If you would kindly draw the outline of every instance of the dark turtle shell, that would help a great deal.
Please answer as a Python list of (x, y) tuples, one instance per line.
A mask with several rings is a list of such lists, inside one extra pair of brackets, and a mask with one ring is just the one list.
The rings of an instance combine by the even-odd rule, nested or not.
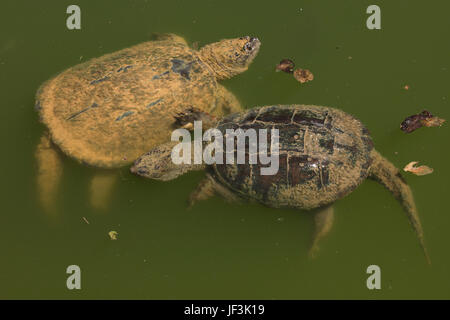
[(279, 129), (279, 171), (273, 175), (261, 175), (261, 167), (269, 167), (260, 163), (248, 164), (248, 146), (246, 150), (246, 164), (216, 164), (210, 167), (214, 177), (221, 183), (244, 197), (256, 200), (272, 207), (292, 207), (307, 209), (323, 206), (343, 197), (351, 192), (368, 176), (371, 163), (370, 152), (374, 147), (368, 131), (361, 122), (350, 115), (333, 108), (308, 105), (276, 105), (251, 109), (247, 112), (228, 115), (216, 127), (225, 135), (227, 129), (268, 129), (268, 140), (270, 136), (270, 129)]

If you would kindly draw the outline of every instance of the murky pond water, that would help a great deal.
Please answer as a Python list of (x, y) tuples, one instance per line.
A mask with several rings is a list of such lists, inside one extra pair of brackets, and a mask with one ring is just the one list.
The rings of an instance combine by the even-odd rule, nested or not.
[[(450, 185), (448, 124), (438, 128), (422, 128), (408, 135), (400, 131), (399, 124), (407, 116), (426, 109), (449, 120), (450, 46), (448, 39), (450, 5), (443, 1), (380, 1), (382, 30), (367, 30), (366, 25), (368, 1), (119, 1), (76, 1), (81, 9), (82, 29), (70, 31), (66, 27), (66, 9), (71, 1), (48, 1), (20, 2), (6, 0), (0, 6), (3, 16), (0, 22), (0, 87), (3, 114), (0, 127), (2, 177), (0, 184), (2, 201), (0, 243), (2, 258), (0, 265), (0, 298), (143, 298), (147, 299), (222, 298), (300, 299), (307, 298), (450, 298), (449, 216), (446, 202)], [(217, 197), (197, 204), (192, 210), (187, 210), (186, 199), (205, 174), (196, 172), (166, 183), (139, 178), (123, 168), (107, 210), (93, 210), (89, 203), (89, 183), (96, 170), (65, 157), (56, 213), (48, 215), (40, 207), (37, 200), (35, 149), (44, 130), (34, 109), (34, 95), (40, 84), (62, 70), (78, 63), (148, 40), (153, 32), (173, 32), (200, 46), (224, 38), (253, 35), (262, 40), (261, 50), (248, 71), (222, 83), (248, 108), (259, 105), (300, 103), (333, 106), (356, 116), (370, 129), (377, 149), (399, 168), (415, 160), (434, 168), (434, 172), (426, 176), (404, 175), (414, 192), (433, 266), (427, 265), (415, 236), (400, 205), (382, 186), (367, 180), (352, 194), (335, 204), (335, 227), (322, 243), (319, 258), (308, 261), (307, 252), (313, 230), (312, 216), (307, 212), (266, 208), (257, 204), (230, 204)], [(302, 85), (286, 73), (275, 72), (275, 66), (282, 58), (291, 58), (299, 66), (313, 71), (314, 81)], [(83, 289), (70, 291), (66, 287), (66, 267), (74, 264), (81, 267)], [(381, 290), (367, 290), (368, 265), (378, 265), (381, 269)], [(118, 240), (112, 241), (107, 234), (111, 231), (118, 231)]]

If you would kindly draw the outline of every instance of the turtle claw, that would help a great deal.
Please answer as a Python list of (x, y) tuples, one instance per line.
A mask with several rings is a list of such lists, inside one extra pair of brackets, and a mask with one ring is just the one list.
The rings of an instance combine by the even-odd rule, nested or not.
[(194, 129), (194, 126), (192, 122), (191, 122), (189, 123), (188, 123), (182, 126), (181, 128), (186, 129), (190, 131)]
[(192, 130), (194, 127), (194, 121), (202, 121), (203, 128), (209, 128), (213, 126), (217, 121), (216, 117), (208, 113), (197, 108), (191, 106), (185, 110), (175, 115), (175, 127), (182, 128), (189, 130)]
[(308, 253), (308, 257), (310, 260), (314, 260), (318, 257), (320, 249), (317, 245), (313, 245), (309, 250)]

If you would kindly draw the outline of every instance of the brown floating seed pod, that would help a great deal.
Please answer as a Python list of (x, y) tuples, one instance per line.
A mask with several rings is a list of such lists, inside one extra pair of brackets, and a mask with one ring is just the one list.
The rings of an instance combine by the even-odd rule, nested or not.
[(276, 67), (276, 72), (281, 71), (292, 74), (294, 69), (295, 65), (293, 61), (289, 59), (284, 59), (280, 61), (280, 62)]
[(423, 126), (430, 127), (437, 127), (442, 125), (446, 120), (433, 116), (429, 111), (425, 110), (418, 114), (407, 117), (400, 125), (401, 130), (407, 133), (410, 133), (414, 131)]
[(301, 83), (303, 83), (311, 81), (314, 79), (314, 75), (312, 74), (310, 70), (297, 68), (293, 73), (294, 78)]

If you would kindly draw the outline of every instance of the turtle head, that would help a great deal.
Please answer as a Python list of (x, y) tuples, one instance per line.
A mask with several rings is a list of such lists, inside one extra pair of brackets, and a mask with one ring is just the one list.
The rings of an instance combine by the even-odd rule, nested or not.
[(172, 152), (181, 152), (175, 147), (180, 146), (191, 147), (191, 143), (185, 144), (181, 144), (178, 142), (169, 142), (156, 147), (140, 157), (136, 160), (130, 170), (133, 173), (143, 177), (155, 180), (167, 181), (172, 180), (185, 173), (192, 170), (202, 170), (205, 166), (191, 163), (174, 163), (172, 156)]
[(200, 49), (200, 58), (215, 72), (217, 79), (225, 79), (246, 71), (248, 67), (258, 53), (261, 43), (259, 39), (254, 37), (246, 36), (238, 38), (222, 40), (218, 42), (207, 45)]
[(174, 164), (171, 159), (171, 151), (174, 144), (168, 143), (169, 144), (164, 144), (154, 148), (136, 160), (130, 170), (133, 173), (146, 178), (165, 181), (175, 179), (178, 175), (182, 174), (179, 167)]

